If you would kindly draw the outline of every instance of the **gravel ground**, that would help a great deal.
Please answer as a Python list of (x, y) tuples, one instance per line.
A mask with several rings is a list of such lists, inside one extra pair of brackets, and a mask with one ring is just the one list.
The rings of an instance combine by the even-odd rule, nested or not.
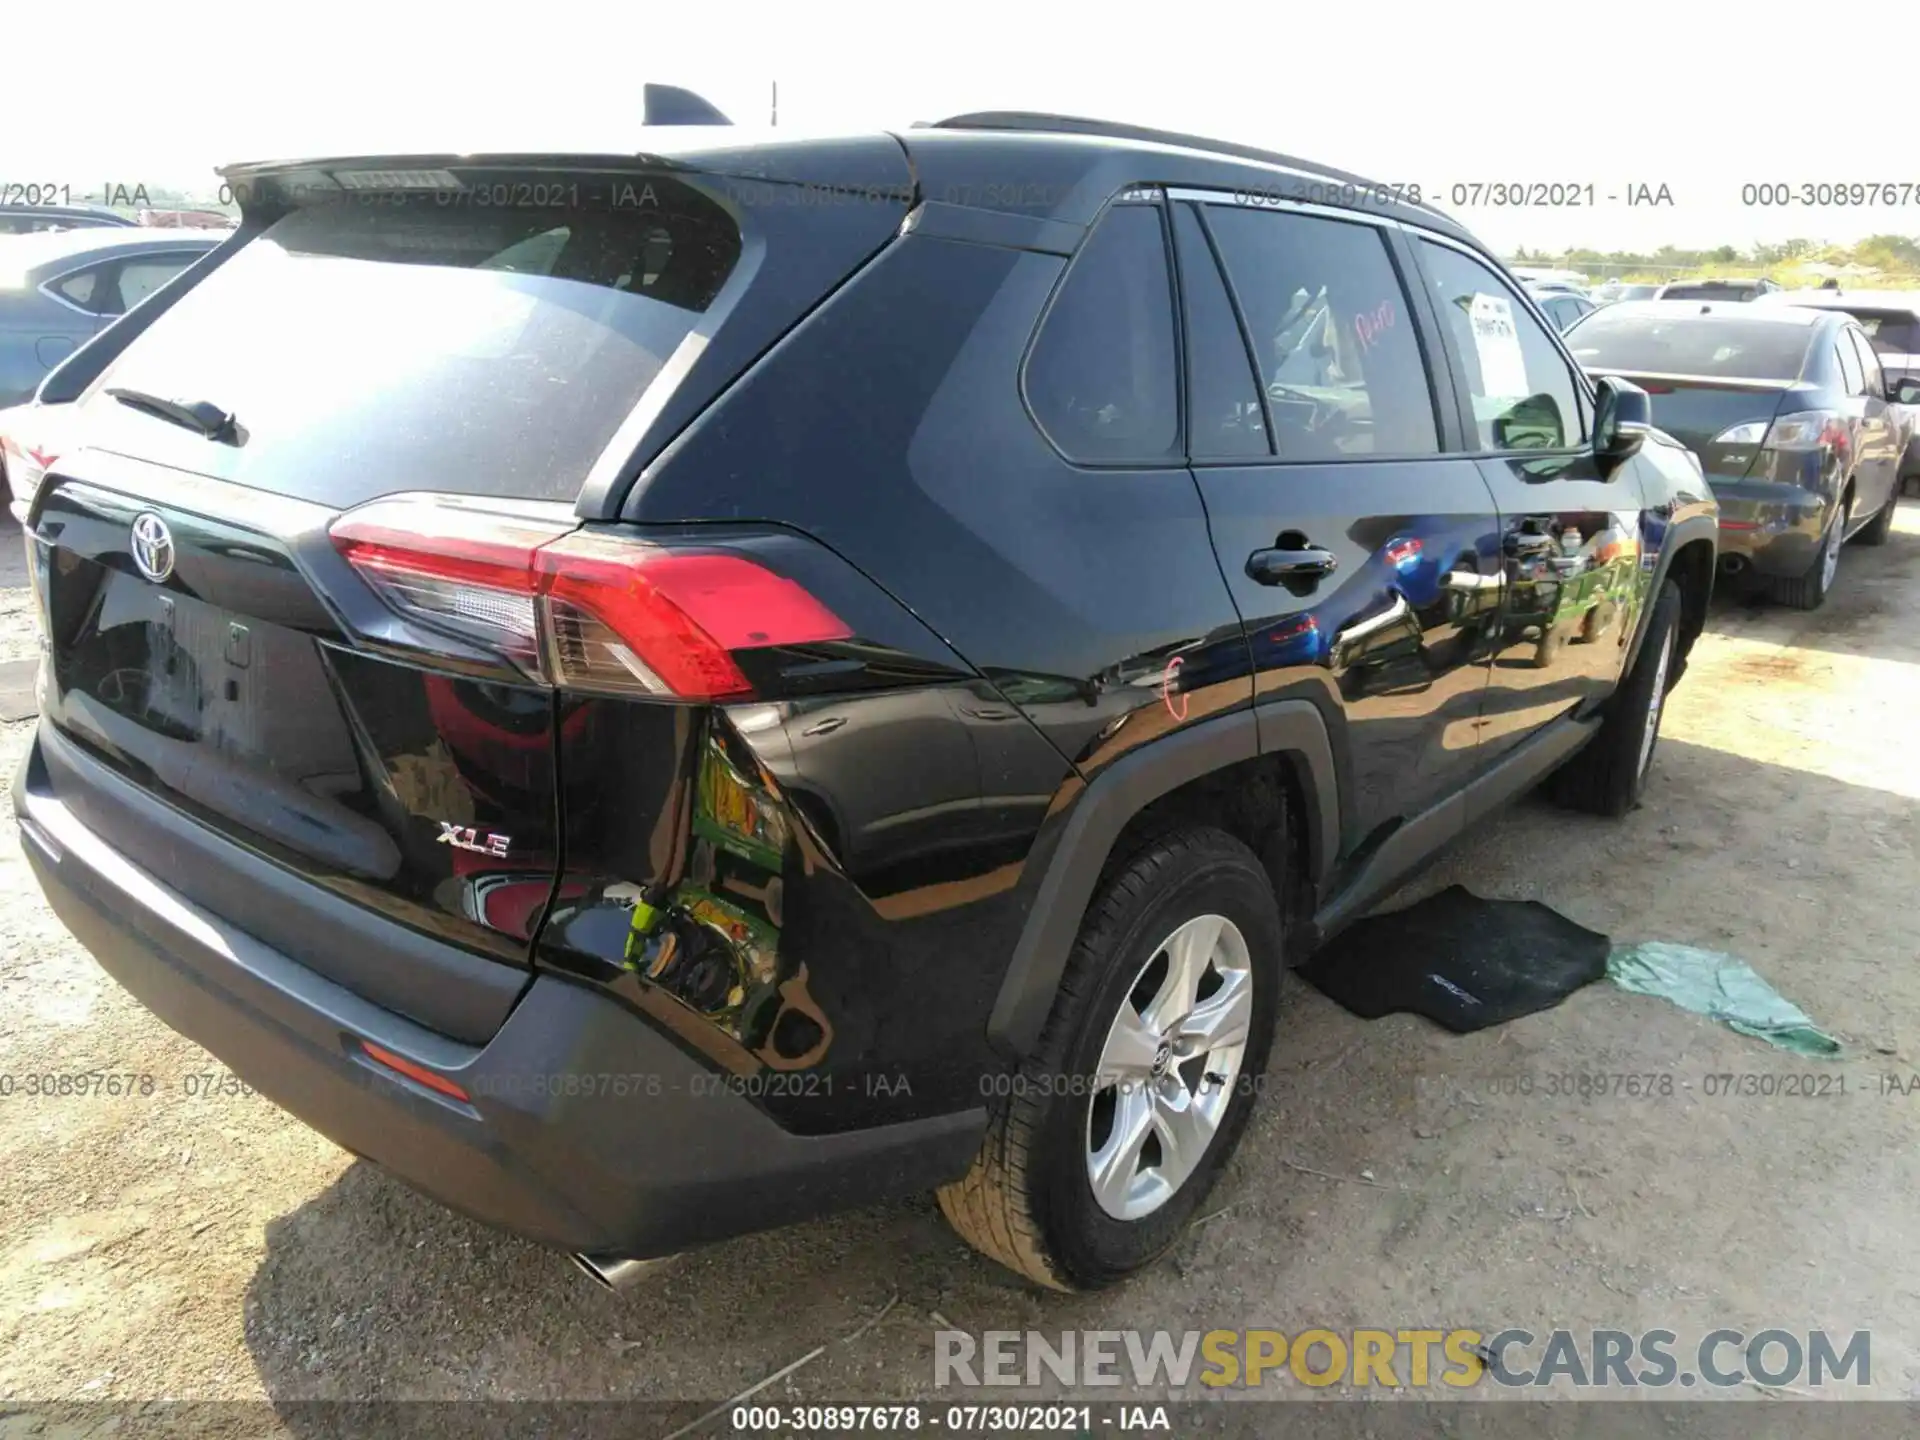
[[(1618, 824), (1571, 816), (1534, 797), (1485, 824), (1392, 904), (1459, 881), (1488, 896), (1538, 899), (1619, 940), (1666, 939), (1743, 956), (1847, 1043), (1847, 1094), (1813, 1099), (1705, 1095), (1708, 1074), (1806, 1072), (1806, 1063), (1656, 1001), (1598, 984), (1553, 1011), (1463, 1038), (1405, 1016), (1366, 1024), (1295, 983), (1264, 1102), (1206, 1220), (1167, 1262), (1120, 1291), (1092, 1297), (1040, 1296), (968, 1250), (944, 1228), (930, 1199), (886, 1206), (695, 1252), (621, 1297), (598, 1292), (554, 1256), (444, 1212), (256, 1098), (208, 1086), (221, 1067), (139, 1009), (69, 938), (43, 905), (0, 808), (0, 1074), (100, 1071), (152, 1076), (151, 1094), (0, 1101), (0, 1401), (270, 1399), (286, 1418), (301, 1399), (720, 1399), (827, 1345), (763, 1399), (928, 1395), (936, 1313), (961, 1329), (1477, 1327), (1673, 1329), (1686, 1343), (1715, 1328), (1872, 1331), (1872, 1396), (1920, 1395), (1920, 1284), (1908, 1259), (1920, 1247), (1918, 1094), (1892, 1094), (1878, 1077), (1920, 1071), (1920, 954), (1911, 923), (1920, 748), (1904, 738), (1920, 705), (1920, 507), (1907, 506), (1887, 548), (1846, 552), (1835, 598), (1815, 616), (1719, 603), (1668, 714), (1646, 806)], [(1671, 1074), (1671, 1097), (1587, 1100), (1499, 1095), (1497, 1080), (1584, 1071)], [(17, 563), (0, 573), (0, 659), (30, 652)], [(0, 763), (9, 777), (31, 727), (0, 732)], [(1282, 1381), (1277, 1395), (1339, 1397)]]

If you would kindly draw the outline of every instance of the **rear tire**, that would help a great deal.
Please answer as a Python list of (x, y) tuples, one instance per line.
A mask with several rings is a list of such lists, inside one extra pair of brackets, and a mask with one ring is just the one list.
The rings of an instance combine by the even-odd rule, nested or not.
[(1677, 677), (1677, 651), (1682, 602), (1677, 584), (1665, 580), (1656, 598), (1642, 645), (1633, 667), (1616, 690), (1597, 735), (1549, 779), (1549, 793), (1559, 804), (1616, 819), (1639, 805), (1643, 795), (1667, 695)]
[(1834, 583), (1850, 511), (1850, 505), (1837, 513), (1808, 568), (1802, 575), (1791, 579), (1775, 579), (1772, 584), (1773, 597), (1790, 607), (1805, 611), (1816, 610), (1824, 604)]
[[(1089, 908), (1035, 1054), (993, 1088), (987, 1137), (968, 1174), (937, 1193), (941, 1209), (960, 1236), (985, 1255), (1043, 1286), (1065, 1291), (1098, 1289), (1128, 1277), (1158, 1259), (1179, 1239), (1231, 1156), (1247, 1121), (1272, 1040), (1283, 961), (1284, 925), (1267, 871), (1243, 843), (1219, 830), (1195, 826), (1150, 841), (1107, 878)], [(1176, 969), (1197, 976), (1189, 1030), (1179, 1025)], [(1139, 1081), (1100, 1085), (1103, 1077), (1130, 1074), (1133, 1054), (1152, 1056)], [(1240, 1033), (1246, 1036), (1236, 1056), (1232, 1044), (1190, 1036)], [(1160, 1103), (1189, 1086), (1190, 1111)], [(1177, 965), (1176, 953), (1201, 957), (1197, 969)], [(1186, 1071), (1213, 1072), (1215, 1083)], [(1165, 1045), (1139, 1042), (1165, 1034)]]
[(1883, 546), (1890, 536), (1900, 497), (1900, 487), (1896, 486), (1890, 495), (1886, 504), (1856, 538), (1857, 543), (1867, 546)]

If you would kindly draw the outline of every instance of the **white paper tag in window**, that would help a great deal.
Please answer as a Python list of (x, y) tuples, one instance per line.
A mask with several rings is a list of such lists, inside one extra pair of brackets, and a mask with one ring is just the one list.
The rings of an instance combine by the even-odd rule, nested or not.
[(1520, 399), (1531, 394), (1516, 326), (1508, 299), (1499, 296), (1476, 292), (1471, 305), (1470, 318), (1484, 395), (1491, 399)]

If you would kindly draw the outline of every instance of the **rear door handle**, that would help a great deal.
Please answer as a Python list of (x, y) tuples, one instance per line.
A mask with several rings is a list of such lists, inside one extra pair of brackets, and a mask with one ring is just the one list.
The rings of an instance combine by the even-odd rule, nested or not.
[(1245, 570), (1250, 579), (1264, 585), (1277, 585), (1289, 580), (1316, 579), (1337, 570), (1337, 559), (1331, 552), (1315, 547), (1297, 549), (1270, 548), (1253, 552), (1248, 558)]

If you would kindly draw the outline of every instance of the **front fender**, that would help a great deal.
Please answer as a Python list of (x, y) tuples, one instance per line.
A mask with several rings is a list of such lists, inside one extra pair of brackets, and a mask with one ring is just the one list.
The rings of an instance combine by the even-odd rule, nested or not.
[[(1669, 575), (1675, 555), (1698, 539), (1708, 541), (1717, 565), (1719, 531), (1717, 502), (1692, 456), (1676, 443), (1655, 441), (1645, 446), (1637, 460), (1645, 463), (1638, 476), (1644, 497), (1641, 518), (1641, 563), (1644, 585), (1640, 592), (1634, 631), (1623, 664), (1622, 675), (1632, 673), (1650, 622), (1654, 600)], [(1716, 566), (1709, 564), (1709, 586)]]

